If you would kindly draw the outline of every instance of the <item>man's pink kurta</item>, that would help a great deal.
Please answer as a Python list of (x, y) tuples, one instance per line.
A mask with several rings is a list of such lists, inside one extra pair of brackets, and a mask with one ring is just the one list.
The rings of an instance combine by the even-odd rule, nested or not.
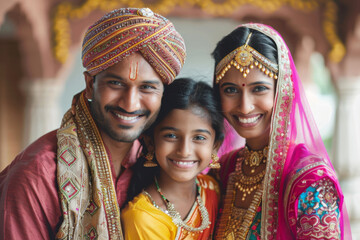
[[(35, 240), (46, 239), (54, 239), (62, 220), (61, 208), (58, 193), (58, 188), (56, 180), (56, 166), (57, 142), (56, 131), (52, 131), (37, 140), (16, 157), (14, 161), (0, 174), (0, 239), (8, 240), (29, 239)], [(124, 160), (122, 164), (124, 170), (118, 179), (113, 176), (119, 206), (123, 204), (126, 198), (126, 193), (132, 174), (130, 167), (136, 160), (136, 156), (139, 145), (138, 141), (135, 141), (131, 150)], [(112, 174), (115, 176), (112, 164)]]

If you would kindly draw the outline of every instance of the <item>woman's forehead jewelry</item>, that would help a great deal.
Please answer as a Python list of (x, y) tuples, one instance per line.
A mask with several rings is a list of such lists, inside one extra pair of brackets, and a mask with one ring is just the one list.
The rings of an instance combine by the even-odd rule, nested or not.
[(234, 50), (222, 59), (217, 65), (215, 70), (216, 76), (216, 83), (218, 83), (224, 76), (229, 69), (233, 66), (241, 72), (245, 79), (250, 72), (250, 69), (253, 69), (255, 67), (259, 68), (262, 72), (271, 78), (277, 79), (278, 68), (277, 64), (272, 62), (267, 58), (251, 47), (248, 44), (252, 35), (251, 31), (245, 43), (245, 44)]

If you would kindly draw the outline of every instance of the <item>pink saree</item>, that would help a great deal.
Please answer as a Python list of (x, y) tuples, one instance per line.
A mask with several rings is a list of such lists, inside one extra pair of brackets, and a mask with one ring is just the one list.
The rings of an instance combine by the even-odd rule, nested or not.
[[(279, 70), (271, 126), (269, 147), (266, 170), (261, 191), (261, 202), (258, 209), (262, 212), (259, 218), (260, 239), (340, 239), (351, 239), (350, 226), (344, 202), (344, 198), (336, 175), (312, 115), (308, 104), (290, 52), (279, 33), (270, 27), (262, 24), (244, 24), (243, 26), (259, 31), (273, 39), (277, 46)], [(298, 209), (301, 194), (314, 185), (320, 189), (319, 196), (325, 198), (330, 196), (320, 190), (325, 186), (329, 189), (333, 188), (336, 198), (334, 205), (337, 209), (338, 216), (335, 220), (333, 214), (324, 214), (321, 219), (304, 214), (304, 217), (300, 217), (301, 209)], [(231, 185), (229, 176), (235, 169), (236, 151), (223, 157), (231, 162), (222, 164), (223, 169), (220, 170), (220, 178), (228, 194)], [(223, 152), (228, 152), (237, 134), (234, 130), (230, 130), (225, 139)], [(323, 229), (328, 229), (324, 235)], [(225, 195), (225, 205), (227, 200)]]

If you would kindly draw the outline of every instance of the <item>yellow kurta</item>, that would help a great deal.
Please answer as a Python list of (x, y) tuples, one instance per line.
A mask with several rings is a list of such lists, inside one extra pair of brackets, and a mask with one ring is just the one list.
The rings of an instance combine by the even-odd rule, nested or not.
[[(154, 206), (150, 198), (143, 193), (140, 194), (136, 197), (122, 210), (121, 219), (125, 239), (132, 240), (142, 240), (155, 239), (159, 240), (182, 239), (210, 239), (212, 236), (216, 217), (218, 209), (219, 195), (219, 188), (217, 182), (212, 177), (205, 175), (199, 175), (198, 178), (201, 188), (200, 193), (202, 200), (209, 214), (209, 218), (211, 222), (210, 227), (201, 232), (187, 232), (187, 231), (177, 227), (172, 221), (171, 217), (159, 209)], [(201, 218), (199, 208), (197, 202), (195, 202), (188, 216), (185, 220), (188, 226), (199, 227), (201, 223)]]

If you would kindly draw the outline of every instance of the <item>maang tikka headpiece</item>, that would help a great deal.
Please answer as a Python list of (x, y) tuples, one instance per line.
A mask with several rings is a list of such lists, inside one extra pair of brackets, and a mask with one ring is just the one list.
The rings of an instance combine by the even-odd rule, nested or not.
[(250, 71), (254, 66), (259, 68), (265, 74), (271, 78), (277, 79), (278, 68), (277, 64), (272, 62), (267, 58), (254, 49), (248, 45), (250, 39), (252, 35), (251, 31), (245, 43), (245, 44), (234, 50), (223, 58), (217, 65), (215, 70), (216, 76), (216, 85), (221, 80), (229, 69), (233, 66), (239, 70), (243, 75), (244, 78), (246, 78)]

